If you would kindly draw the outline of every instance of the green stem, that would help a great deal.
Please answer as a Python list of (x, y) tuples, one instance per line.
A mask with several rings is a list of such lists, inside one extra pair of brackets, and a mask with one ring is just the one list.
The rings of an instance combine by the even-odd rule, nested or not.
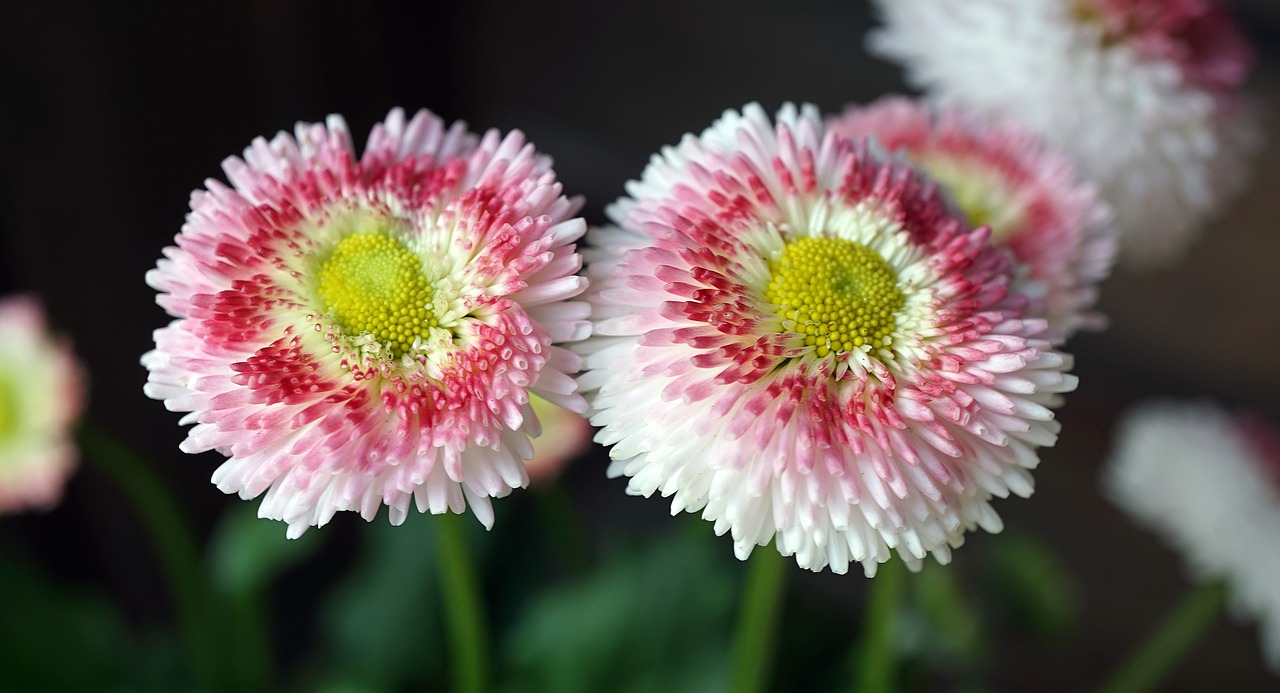
[(80, 446), (86, 457), (112, 478), (132, 504), (159, 557), (161, 568), (172, 592), (185, 642), (194, 671), (206, 691), (219, 689), (214, 645), (206, 607), (209, 592), (202, 578), (199, 557), (193, 532), (172, 498), (144, 461), (91, 423), (84, 422), (79, 433)]
[(258, 589), (246, 594), (233, 596), (229, 599), (236, 624), (234, 631), (238, 646), (237, 666), (244, 681), (244, 690), (278, 690), (279, 686), (275, 678), (273, 648), (267, 623), (263, 616), (265, 612), (263, 590)]
[(557, 478), (548, 484), (532, 489), (535, 503), (545, 529), (555, 539), (551, 543), (557, 546), (570, 569), (577, 572), (582, 572), (590, 566), (592, 557), (591, 538), (587, 531), (588, 526), (579, 513), (572, 497)]
[(767, 689), (772, 671), (777, 626), (784, 592), (785, 560), (772, 545), (756, 547), (750, 558), (743, 598), (732, 651), (732, 670), (729, 690), (734, 693), (754, 693)]
[(863, 633), (860, 644), (860, 656), (852, 690), (861, 693), (886, 693), (897, 690), (895, 676), (897, 665), (894, 647), (897, 617), (902, 602), (904, 583), (904, 566), (898, 558), (892, 558), (879, 566), (878, 574), (869, 582)]
[(438, 566), (445, 611), (453, 649), (451, 656), (454, 666), (454, 690), (463, 693), (481, 693), (489, 688), (488, 678), (489, 670), (486, 624), (474, 564), (465, 535), (462, 516), (450, 513), (434, 517), (438, 535)]
[(1209, 582), (1196, 587), (1187, 596), (1131, 654), (1122, 666), (1100, 690), (1104, 693), (1134, 693), (1151, 690), (1185, 659), (1185, 655), (1211, 625), (1221, 617), (1225, 600), (1224, 586), (1218, 582)]

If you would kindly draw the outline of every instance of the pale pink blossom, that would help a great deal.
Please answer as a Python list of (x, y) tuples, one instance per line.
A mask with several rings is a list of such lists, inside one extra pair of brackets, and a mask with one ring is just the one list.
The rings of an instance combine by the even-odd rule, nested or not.
[(557, 345), (586, 337), (588, 305), (570, 300), (585, 288), (574, 243), (586, 231), (576, 201), (565, 198), (547, 157), (538, 154), (519, 132), (472, 135), (461, 122), (450, 126), (425, 110), (408, 119), (398, 108), (372, 130), (363, 154), (358, 156), (343, 118), (333, 115), (323, 124), (298, 124), (295, 134), (255, 140), (242, 155), (223, 161), (230, 187), (214, 179), (193, 194), (187, 223), (147, 281), (161, 292), (157, 301), (178, 319), (155, 333), (156, 348), (142, 358), (151, 375), (145, 391), (194, 425), (181, 448), (189, 453), (216, 450), (229, 458), (212, 476), (219, 489), (249, 499), (265, 493), (259, 515), (288, 522), (290, 537), (328, 522), (338, 510), (357, 511), (368, 520), (387, 504), (391, 523), (400, 524), (414, 503), (419, 511), (462, 512), (467, 504), (486, 527), (494, 520), (490, 500), (528, 483), (523, 461), (534, 454), (529, 438), (538, 430), (529, 401), (531, 393), (577, 412), (586, 407), (570, 375), (578, 370), (579, 357)]
[(580, 384), (588, 396), (597, 442), (612, 446), (610, 475), (628, 475), (630, 494), (671, 496), (671, 511), (701, 512), (719, 534), (730, 533), (740, 559), (770, 541), (804, 568), (845, 572), (852, 561), (871, 576), (893, 549), (914, 569), (929, 553), (944, 564), (971, 528), (1002, 529), (990, 497), (1031, 494), (1039, 447), (1054, 444), (1059, 427), (1051, 410), (1075, 384), (1069, 357), (1053, 349), (1044, 319), (1026, 319), (1027, 298), (1010, 290), (1015, 268), (1011, 256), (992, 245), (988, 228), (973, 229), (915, 169), (875, 155), (866, 144), (828, 133), (816, 108), (785, 106), (774, 121), (755, 104), (726, 113), (705, 132), (662, 150), (608, 213), (616, 225), (591, 231), (587, 253), (595, 334), (576, 347), (587, 356)]
[(0, 300), (0, 514), (53, 507), (60, 499), (67, 479), (76, 465), (78, 454), (69, 430), (80, 414), (84, 403), (84, 374), (68, 344), (56, 340), (49, 334), (42, 307), (34, 297), (18, 296)]
[(1033, 300), (1033, 314), (1047, 318), (1051, 328), (1065, 338), (1081, 327), (1098, 328), (1103, 318), (1091, 310), (1096, 301), (1099, 283), (1109, 274), (1115, 252), (1115, 232), (1110, 213), (1091, 185), (1080, 180), (1066, 157), (1045, 147), (1038, 138), (1016, 123), (987, 121), (962, 109), (951, 107), (932, 108), (920, 102), (900, 97), (888, 97), (866, 106), (852, 106), (828, 121), (828, 127), (843, 136), (872, 136), (887, 149), (904, 154), (939, 183), (974, 226), (990, 225), (996, 242), (1010, 249), (1028, 271), (1019, 288)]

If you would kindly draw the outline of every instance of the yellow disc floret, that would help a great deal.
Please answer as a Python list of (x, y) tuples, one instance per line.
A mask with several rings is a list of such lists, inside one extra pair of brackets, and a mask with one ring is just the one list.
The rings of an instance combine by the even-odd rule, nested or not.
[(1002, 175), (978, 162), (958, 157), (943, 155), (924, 155), (916, 160), (934, 180), (942, 186), (974, 227), (990, 226), (994, 240), (999, 243), (1016, 234), (1024, 224), (1023, 203), (1013, 194), (1007, 181)]
[(393, 356), (407, 352), (417, 337), (427, 338), (429, 328), (439, 325), (431, 309), (432, 289), (422, 273), (422, 262), (418, 256), (393, 237), (380, 233), (357, 233), (342, 239), (318, 270), (318, 295), (346, 334), (357, 335), (370, 332), (378, 342), (389, 347)]
[(771, 277), (765, 292), (767, 299), (774, 304), (786, 330), (804, 335), (806, 344), (815, 347), (818, 357), (833, 352), (847, 352), (867, 344), (878, 349), (887, 346), (905, 300), (894, 271), (879, 254), (862, 244), (847, 239), (806, 237), (788, 243), (779, 257), (770, 263)]
[(17, 387), (7, 379), (0, 375), (0, 443), (3, 443), (6, 438), (19, 427), (19, 417), (21, 413)]

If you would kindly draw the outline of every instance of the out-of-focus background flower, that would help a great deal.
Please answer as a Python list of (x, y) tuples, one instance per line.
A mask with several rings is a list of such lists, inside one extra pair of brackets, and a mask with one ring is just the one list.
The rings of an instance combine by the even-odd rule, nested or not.
[[(189, 193), (255, 137), (342, 112), (360, 141), (392, 106), (425, 107), (477, 129), (521, 129), (550, 156), (568, 193), (586, 196), (585, 217), (594, 224), (656, 149), (754, 99), (771, 111), (784, 101), (813, 101), (828, 112), (907, 90), (898, 67), (869, 58), (861, 43), (874, 18), (865, 2), (810, 2), (384, 3), (278, 1), (224, 3), (9, 3), (0, 10), (0, 293), (33, 292), (44, 300), (51, 322), (73, 342), (93, 381), (88, 415), (142, 453), (194, 523), (211, 583), (236, 613), (224, 614), (211, 638), (235, 682), (270, 667), (281, 686), (334, 690), (395, 690), (414, 683), (444, 687), (448, 679), (426, 518), (414, 515), (398, 530), (342, 513), (328, 526), (286, 545), (283, 525), (253, 520), (255, 504), (222, 495), (207, 480), (221, 457), (182, 455), (177, 417), (141, 394), (146, 373), (137, 361), (167, 318), (142, 279), (182, 225)], [(996, 502), (1007, 529), (998, 537), (972, 533), (956, 555), (951, 585), (932, 564), (908, 583), (918, 597), (898, 645), (908, 663), (905, 681), (923, 690), (983, 684), (994, 690), (1080, 690), (1103, 677), (1188, 588), (1181, 560), (1102, 499), (1097, 478), (1119, 412), (1151, 396), (1212, 397), (1280, 423), (1280, 271), (1279, 147), (1258, 158), (1250, 185), (1174, 268), (1139, 275), (1120, 268), (1101, 290), (1110, 329), (1070, 340), (1082, 384), (1059, 412), (1064, 432), (1057, 447), (1043, 452), (1033, 499)], [(665, 502), (625, 496), (625, 481), (604, 479), (605, 452), (596, 447), (565, 470), (560, 482), (496, 501), (497, 527), (486, 535), (472, 519), (502, 683), (507, 690), (706, 690), (722, 677), (742, 568), (730, 545), (691, 517), (668, 518)], [(98, 468), (84, 463), (55, 511), (0, 519), (0, 689), (95, 689), (112, 680), (151, 690), (182, 686), (184, 665), (174, 637), (176, 614), (155, 554), (126, 498)], [(859, 575), (810, 574), (790, 566), (777, 678), (797, 690), (826, 690), (843, 679), (848, 651), (858, 634), (867, 582)], [(1255, 628), (1222, 622), (1161, 690), (1272, 690), (1277, 680), (1263, 668)], [(1259, 55), (1249, 89), (1266, 110), (1264, 129), (1273, 144), (1280, 136), (1280, 7), (1269, 0), (1232, 2)]]

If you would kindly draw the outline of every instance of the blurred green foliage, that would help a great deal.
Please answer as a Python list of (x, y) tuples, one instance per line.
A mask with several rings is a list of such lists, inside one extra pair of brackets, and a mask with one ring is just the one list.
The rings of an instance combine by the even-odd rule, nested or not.
[(448, 670), (445, 659), (437, 577), (434, 570), (435, 534), (431, 529), (432, 516), (410, 513), (403, 525), (394, 528), (381, 517), (362, 528), (362, 546), (350, 572), (335, 587), (321, 608), (319, 625), (323, 632), (322, 657), (308, 664), (315, 691), (388, 691), (408, 688), (446, 690)]
[(314, 530), (295, 540), (287, 540), (285, 523), (258, 519), (256, 503), (232, 503), (227, 509), (209, 541), (207, 556), (212, 586), (226, 595), (239, 598), (255, 595), (270, 587), (280, 573), (311, 556), (321, 545), (326, 535), (322, 531)]
[(984, 596), (991, 605), (995, 620), (1008, 623), (1018, 629), (1035, 637), (1053, 640), (1065, 637), (1076, 628), (1083, 597), (1083, 591), (1073, 574), (1049, 544), (1033, 534), (1007, 529), (1003, 534), (988, 542), (983, 557), (983, 573)]
[(596, 570), (536, 595), (509, 632), (503, 649), (510, 672), (501, 690), (510, 692), (553, 691), (572, 693), (607, 690), (622, 693), (714, 691), (723, 683), (738, 579), (723, 559), (723, 547), (714, 544), (712, 532), (700, 531), (672, 532), (647, 543), (606, 553)]
[[(733, 560), (726, 542), (695, 517), (682, 516), (655, 533), (613, 528), (592, 533), (568, 494), (534, 492), (508, 500), (492, 533), (468, 523), (468, 544), (477, 556), (493, 651), (492, 679), (501, 693), (616, 691), (622, 693), (723, 691), (746, 565)], [(254, 503), (232, 503), (204, 544), (204, 579), (219, 668), (218, 690), (267, 690), (360, 693), (450, 689), (450, 660), (440, 600), (434, 516), (411, 513), (403, 525), (351, 523), (338, 531), (312, 530), (299, 540), (286, 540), (283, 524), (257, 519)], [(1050, 547), (1030, 534), (1010, 532), (987, 540), (952, 566), (926, 565), (922, 572), (903, 575), (905, 588), (891, 645), (905, 689), (982, 691), (995, 641), (1011, 636), (1053, 640), (1073, 630), (1082, 590)], [(122, 606), (107, 596), (52, 576), (23, 556), (21, 548), (0, 543), (0, 691), (91, 690), (124, 691), (197, 690), (174, 623), (125, 623)], [(852, 598), (844, 607), (832, 602), (820, 576), (808, 576), (788, 561), (785, 604), (779, 631), (776, 679), (796, 691), (847, 687), (865, 613), (857, 603), (874, 583), (846, 575)], [(296, 631), (299, 607), (307, 613), (305, 632)]]
[(191, 688), (176, 641), (159, 633), (133, 636), (108, 598), (99, 592), (58, 580), (22, 556), (14, 546), (0, 544), (0, 620), (0, 690), (15, 693), (30, 691), (94, 691), (181, 690)]

